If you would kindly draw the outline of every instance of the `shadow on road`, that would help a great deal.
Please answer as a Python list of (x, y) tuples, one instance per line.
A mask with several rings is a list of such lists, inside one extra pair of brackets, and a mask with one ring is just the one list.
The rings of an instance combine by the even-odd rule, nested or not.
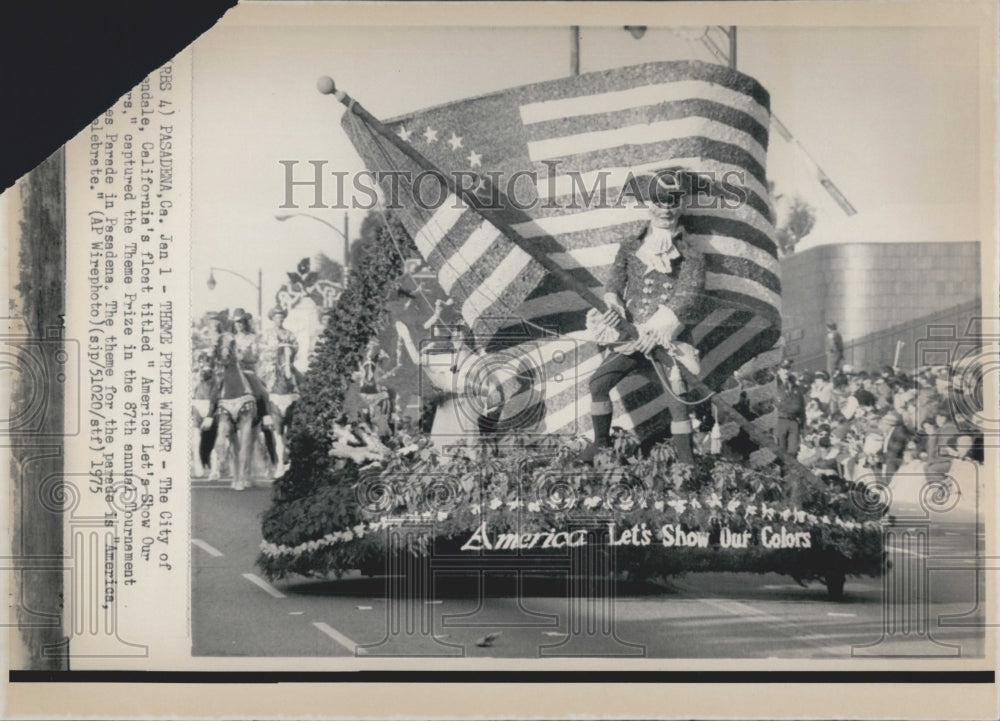
[[(550, 573), (546, 574), (503, 572), (449, 572), (434, 573), (433, 593), (428, 597), (446, 599), (475, 599), (481, 595), (494, 598), (541, 597), (566, 598), (569, 594), (580, 595), (591, 580), (584, 577), (570, 577), (566, 574)], [(354, 597), (385, 597), (390, 591), (389, 578), (384, 576), (291, 582), (283, 588), (284, 592), (309, 596)], [(620, 580), (615, 583), (615, 596), (620, 597), (646, 597), (675, 595), (679, 592), (671, 586), (647, 582)]]

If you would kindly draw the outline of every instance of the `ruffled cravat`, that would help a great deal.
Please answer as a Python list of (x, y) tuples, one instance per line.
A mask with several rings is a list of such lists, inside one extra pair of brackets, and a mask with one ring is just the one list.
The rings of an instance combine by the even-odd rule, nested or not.
[(646, 273), (654, 270), (668, 275), (672, 270), (671, 263), (673, 259), (680, 257), (680, 253), (674, 243), (674, 239), (680, 235), (680, 230), (673, 233), (666, 229), (653, 226), (645, 237), (635, 256), (647, 266)]

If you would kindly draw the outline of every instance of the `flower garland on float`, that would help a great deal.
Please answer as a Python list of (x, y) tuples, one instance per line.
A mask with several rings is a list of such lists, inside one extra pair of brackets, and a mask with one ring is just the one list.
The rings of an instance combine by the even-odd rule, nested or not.
[[(597, 458), (593, 467), (576, 464), (573, 444), (550, 438), (508, 438), (503, 449), (468, 441), (443, 452), (418, 439), (359, 469), (348, 453), (342, 462), (355, 480), (350, 489), (357, 523), (330, 530), (310, 506), (302, 506), (302, 527), (313, 532), (293, 543), (261, 542), (259, 564), (272, 579), (294, 572), (308, 574), (310, 567), (330, 569), (338, 575), (353, 568), (373, 568), (383, 563), (392, 527), (407, 526), (413, 553), (428, 553), (432, 543), (463, 552), (544, 551), (599, 542), (618, 547), (622, 552), (669, 553), (680, 556), (670, 568), (684, 571), (683, 554), (698, 550), (762, 554), (789, 551), (835, 551), (851, 561), (853, 572), (876, 574), (881, 552), (881, 515), (868, 487), (826, 475), (793, 503), (772, 452), (766, 449), (754, 453), (748, 466), (711, 455), (700, 457), (694, 466), (675, 463), (671, 446), (662, 443), (643, 458), (632, 452), (632, 439), (621, 433), (614, 447)], [(786, 559), (760, 565), (765, 570), (781, 571)]]

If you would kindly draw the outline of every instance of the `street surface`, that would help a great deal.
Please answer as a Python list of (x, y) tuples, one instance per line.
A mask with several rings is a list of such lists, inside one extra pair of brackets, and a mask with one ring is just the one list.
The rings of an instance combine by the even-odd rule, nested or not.
[[(777, 574), (694, 573), (659, 584), (618, 583), (612, 611), (597, 608), (589, 625), (573, 613), (566, 574), (539, 575), (467, 572), (435, 575), (430, 594), (408, 604), (387, 602), (387, 579), (350, 576), (336, 581), (295, 577), (271, 584), (254, 565), (261, 539), (259, 518), (270, 502), (269, 486), (234, 493), (225, 482), (195, 481), (192, 492), (192, 632), (194, 656), (341, 656), (544, 657), (591, 656), (666, 658), (851, 658), (853, 647), (880, 642), (869, 653), (945, 654), (975, 657), (983, 655), (982, 622), (982, 579), (964, 548), (941, 548), (960, 533), (946, 530), (933, 538), (932, 553), (957, 557), (928, 567), (929, 602), (923, 612), (915, 604), (905, 610), (910, 620), (926, 618), (933, 641), (917, 633), (902, 633), (888, 622), (900, 619), (902, 614), (883, 605), (883, 579), (848, 577), (843, 601), (828, 601), (825, 587), (817, 581), (804, 586)], [(500, 633), (488, 646), (477, 646), (477, 640)]]

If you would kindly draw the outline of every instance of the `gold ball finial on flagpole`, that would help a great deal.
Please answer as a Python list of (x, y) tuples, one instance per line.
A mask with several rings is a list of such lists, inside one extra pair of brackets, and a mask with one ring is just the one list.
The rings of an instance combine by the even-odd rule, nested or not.
[(317, 81), (316, 85), (319, 92), (323, 94), (334, 94), (336, 91), (336, 87), (333, 79), (328, 76), (322, 76)]

